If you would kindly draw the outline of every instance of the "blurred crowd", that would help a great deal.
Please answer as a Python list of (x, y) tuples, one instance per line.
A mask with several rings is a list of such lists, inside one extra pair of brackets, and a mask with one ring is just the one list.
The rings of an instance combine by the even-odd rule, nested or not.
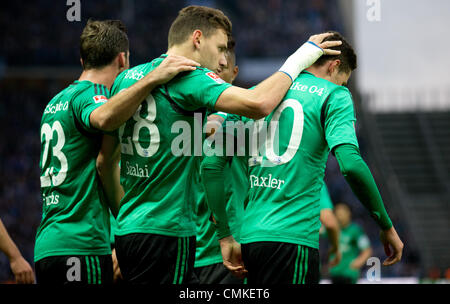
[[(166, 51), (168, 30), (179, 9), (187, 5), (205, 3), (223, 9), (233, 23), (233, 30), (237, 43), (237, 59), (244, 57), (282, 57), (290, 54), (311, 34), (331, 29), (343, 32), (336, 0), (301, 1), (271, 0), (250, 0), (246, 1), (232, 0), (200, 1), (172, 0), (129, 0), (81, 1), (81, 22), (68, 22), (66, 18), (67, 7), (65, 1), (35, 0), (32, 5), (13, 1), (4, 1), (0, 3), (0, 35), (0, 128), (3, 139), (0, 143), (0, 217), (25, 258), (32, 264), (35, 235), (41, 216), (42, 205), (39, 188), (39, 161), (40, 149), (39, 126), (43, 109), (52, 97), (70, 83), (70, 79), (60, 80), (51, 79), (30, 80), (2, 78), (1, 67), (50, 66), (79, 66), (79, 45), (78, 38), (84, 25), (88, 18), (103, 19), (121, 19), (127, 24), (131, 50), (131, 64), (136, 65), (158, 56)], [(378, 239), (378, 228), (352, 193), (340, 172), (336, 160), (331, 155), (327, 167), (326, 180), (333, 203), (346, 202), (352, 207), (354, 221), (361, 225), (371, 240), (375, 256), (384, 257), (383, 249)], [(403, 262), (383, 271), (383, 276), (402, 276), (417, 275), (419, 260), (414, 250), (406, 250)], [(11, 280), (12, 276), (5, 256), (0, 253), (0, 282)], [(401, 221), (394, 213), (392, 218), (400, 235), (408, 239), (408, 232), (403, 229)], [(322, 260), (326, 255), (326, 244), (321, 250)], [(364, 157), (364, 142), (361, 140), (361, 148)]]
[(290, 55), (298, 46), (299, 42), (307, 39), (310, 35), (332, 29), (337, 31), (342, 32), (342, 23), (339, 21), (340, 15), (337, 1), (332, 0), (302, 1), (264, 0), (265, 1), (251, 0), (247, 1), (231, 0), (221, 0), (217, 1), (225, 12), (230, 18), (233, 24), (233, 32), (237, 41), (237, 54), (249, 57), (284, 57)]
[(237, 57), (277, 57), (289, 55), (306, 39), (312, 34), (331, 29), (342, 31), (336, 0), (297, 1), (275, 0), (249, 0), (245, 1), (231, 0), (201, 1), (168, 0), (125, 0), (81, 1), (81, 22), (69, 22), (66, 15), (69, 8), (64, 1), (57, 4), (50, 0), (38, 0), (29, 5), (14, 1), (0, 2), (0, 27), (6, 30), (0, 32), (0, 63), (10, 66), (47, 65), (59, 66), (64, 65), (71, 66), (79, 64), (79, 47), (78, 38), (84, 25), (89, 18), (102, 19), (122, 19), (127, 26), (131, 45), (131, 63), (136, 65), (158, 56), (167, 50), (167, 35), (170, 25), (180, 9), (189, 4), (207, 4), (222, 9), (229, 17), (233, 24), (234, 33), (237, 43)]

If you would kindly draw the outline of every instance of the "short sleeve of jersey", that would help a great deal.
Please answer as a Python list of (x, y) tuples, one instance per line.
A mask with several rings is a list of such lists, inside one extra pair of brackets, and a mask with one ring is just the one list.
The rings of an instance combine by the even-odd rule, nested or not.
[(320, 201), (320, 206), (321, 210), (328, 209), (333, 209), (333, 205), (325, 182), (323, 182), (323, 185), (321, 190)]
[(76, 97), (72, 102), (72, 106), (75, 117), (82, 126), (88, 131), (94, 132), (99, 131), (95, 128), (91, 126), (90, 119), (90, 115), (93, 111), (99, 107), (107, 101), (107, 96), (99, 94), (95, 94), (93, 87), (88, 89), (81, 94)]
[(197, 68), (196, 70), (176, 78), (167, 85), (170, 96), (179, 106), (186, 110), (193, 111), (202, 108), (214, 109), (217, 100), (224, 90), (225, 90), (233, 85), (227, 83), (214, 73), (207, 69)]
[(324, 105), (324, 125), (325, 137), (331, 151), (337, 146), (343, 144), (352, 144), (359, 148), (356, 135), (355, 126), (356, 117), (355, 116), (353, 103), (351, 95), (347, 88), (343, 87), (339, 87), (331, 93)]
[(366, 249), (370, 247), (370, 241), (369, 239), (364, 233), (360, 227), (357, 227), (357, 245), (359, 250), (361, 251)]

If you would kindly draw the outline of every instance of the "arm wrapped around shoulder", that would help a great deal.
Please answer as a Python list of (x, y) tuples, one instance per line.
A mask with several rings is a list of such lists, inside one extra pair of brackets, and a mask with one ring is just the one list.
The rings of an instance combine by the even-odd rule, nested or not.
[(283, 65), (278, 71), (285, 73), (294, 81), (303, 70), (311, 66), (317, 59), (321, 57), (324, 53), (323, 49), (318, 46), (314, 42), (309, 41), (302, 45), (299, 49), (288, 58)]
[(343, 144), (334, 148), (334, 153), (338, 162), (341, 172), (352, 189), (354, 193), (369, 212), (382, 230), (387, 230), (392, 227), (392, 223), (384, 206), (382, 199), (372, 175), (368, 167), (361, 156), (358, 148), (351, 144)]

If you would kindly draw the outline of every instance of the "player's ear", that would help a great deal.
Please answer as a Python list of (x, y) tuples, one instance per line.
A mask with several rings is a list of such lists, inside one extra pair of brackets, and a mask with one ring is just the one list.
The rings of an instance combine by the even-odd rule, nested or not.
[(84, 69), (83, 59), (81, 57), (80, 59), (80, 63), (83, 69)]
[(118, 67), (120, 71), (122, 71), (128, 68), (128, 64), (127, 53), (125, 52), (120, 52), (117, 57), (118, 63)]
[(233, 75), (232, 80), (234, 81), (237, 76), (239, 72), (239, 67), (236, 65), (233, 70)]
[(331, 75), (340, 69), (339, 68), (339, 67), (341, 63), (342, 62), (338, 59), (331, 61), (328, 67), (328, 73)]
[(199, 49), (201, 44), (201, 40), (203, 39), (203, 34), (201, 30), (195, 30), (192, 35), (192, 41), (195, 49)]

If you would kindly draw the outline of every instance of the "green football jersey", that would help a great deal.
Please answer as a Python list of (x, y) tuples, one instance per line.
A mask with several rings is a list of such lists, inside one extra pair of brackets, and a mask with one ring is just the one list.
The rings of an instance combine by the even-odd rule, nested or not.
[[(356, 224), (353, 223), (344, 228), (341, 228), (341, 232), (339, 241), (339, 245), (342, 256), (340, 263), (330, 269), (330, 275), (333, 277), (339, 276), (342, 277), (351, 278), (355, 284), (360, 274), (360, 269), (355, 269), (350, 267), (351, 263), (358, 257), (361, 251), (370, 248), (370, 242), (368, 238), (360, 227)], [(330, 255), (330, 259), (334, 259), (334, 255)]]
[(109, 92), (105, 86), (87, 81), (76, 81), (65, 89), (55, 96), (46, 107), (42, 117), (40, 129), (41, 146), (40, 163), (41, 175), (40, 179), (43, 202), (43, 209), (42, 220), (37, 232), (35, 247), (35, 262), (48, 256), (67, 255), (103, 255), (111, 253), (109, 238), (110, 231), (109, 212), (102, 186), (96, 168), (96, 159), (100, 149), (102, 134), (91, 126), (89, 118), (92, 111), (103, 104), (109, 96)]
[[(121, 144), (121, 183), (125, 192), (117, 218), (118, 226), (116, 235), (124, 235), (132, 233), (150, 233), (170, 236), (185, 237), (194, 236), (196, 232), (194, 208), (196, 194), (192, 185), (195, 180), (195, 168), (199, 167), (203, 139), (202, 126), (205, 108), (213, 109), (220, 94), (231, 85), (226, 83), (211, 71), (200, 67), (193, 71), (179, 74), (167, 84), (157, 87), (147, 97), (134, 115), (120, 128), (118, 133)], [(163, 55), (150, 62), (125, 71), (117, 77), (112, 90), (112, 95), (128, 88), (158, 66), (167, 55)]]
[[(244, 202), (248, 191), (247, 160), (244, 153), (240, 156), (226, 156), (225, 150), (222, 157), (227, 158), (227, 164), (224, 169), (224, 180), (227, 206), (226, 209), (229, 221), (230, 230), (234, 238), (239, 242), (240, 228), (244, 210)], [(203, 194), (197, 202), (197, 241), (195, 267), (201, 267), (222, 262), (222, 257), (215, 226), (210, 219), (211, 212), (207, 204), (204, 190), (201, 186), (199, 191)], [(227, 138), (230, 140), (235, 140), (235, 134), (227, 134), (226, 127), (227, 122), (233, 122), (240, 121), (241, 117), (237, 115), (224, 113), (220, 114), (216, 113), (214, 114), (222, 116), (225, 120), (222, 125), (222, 132), (217, 131), (216, 136), (224, 136), (223, 144), (227, 142)]]
[(320, 213), (320, 192), (322, 188), (326, 161), (330, 150), (341, 144), (351, 144), (358, 146), (354, 125), (356, 119), (351, 95), (347, 88), (336, 85), (324, 79), (318, 78), (308, 72), (303, 72), (293, 83), (282, 101), (269, 116), (254, 123), (262, 142), (257, 141), (257, 153), (253, 150), (249, 163), (249, 201), (245, 211), (241, 231), (241, 243), (268, 241), (285, 242), (319, 248)]

